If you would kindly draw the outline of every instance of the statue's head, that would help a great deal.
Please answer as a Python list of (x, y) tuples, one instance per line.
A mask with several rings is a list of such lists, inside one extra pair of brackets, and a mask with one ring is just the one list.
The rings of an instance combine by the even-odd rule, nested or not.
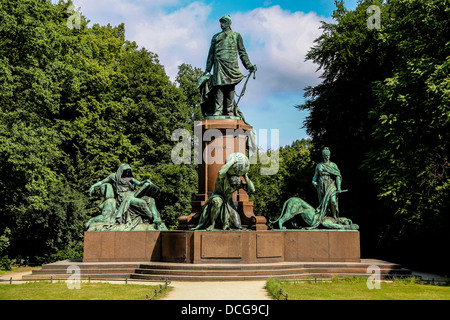
[(243, 176), (249, 172), (250, 166), (250, 162), (247, 156), (242, 153), (236, 152), (238, 153), (233, 153), (228, 156), (225, 161), (226, 164), (231, 163), (229, 162), (234, 161), (234, 164), (228, 169), (227, 174), (228, 174), (232, 176)]
[(125, 178), (133, 177), (132, 171), (129, 167), (129, 169), (124, 170), (122, 174), (122, 177)]
[(324, 147), (323, 151), (322, 149), (322, 154), (324, 161), (329, 161), (330, 157), (330, 151), (328, 147)]
[(132, 178), (133, 176), (133, 174), (131, 168), (128, 164), (122, 164), (121, 166), (120, 164), (117, 174), (119, 179), (126, 178)]
[(226, 15), (219, 19), (219, 20), (222, 30), (226, 30), (224, 29), (230, 28), (232, 22), (231, 19), (230, 15)]

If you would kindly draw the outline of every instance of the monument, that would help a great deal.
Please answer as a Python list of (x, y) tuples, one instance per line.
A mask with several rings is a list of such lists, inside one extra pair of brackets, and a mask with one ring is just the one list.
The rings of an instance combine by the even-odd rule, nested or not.
[[(198, 151), (198, 191), (192, 203), (192, 214), (179, 217), (177, 230), (166, 230), (157, 211), (153, 197), (158, 188), (148, 180), (140, 182), (133, 178), (128, 166), (121, 166), (116, 173), (93, 185), (90, 190), (101, 186), (105, 200), (101, 206), (103, 214), (88, 221), (89, 231), (85, 232), (85, 246), (84, 261), (148, 261), (202, 264), (238, 263), (243, 264), (318, 261), (360, 262), (359, 233), (349, 219), (339, 218), (337, 196), (340, 191), (341, 177), (338, 167), (329, 161), (329, 150), (324, 150), (324, 162), (318, 164), (313, 182), (317, 189), (320, 203), (319, 209), (315, 209), (300, 199), (288, 199), (278, 222), (280, 230), (267, 230), (266, 217), (255, 215), (248, 193), (257, 192), (249, 176), (250, 162), (247, 155), (251, 145), (253, 128), (245, 119), (238, 105), (251, 74), (256, 73), (256, 66), (251, 63), (245, 49), (241, 35), (231, 30), (231, 16), (225, 16), (220, 19), (221, 31), (213, 36), (206, 64), (206, 71), (197, 82), (202, 98), (201, 105), (204, 119), (193, 126), (199, 142)], [(235, 86), (245, 78), (239, 70), (238, 57), (249, 72), (242, 92), (235, 101)], [(282, 223), (297, 216), (302, 217), (307, 227), (288, 230), (284, 229)], [(333, 229), (318, 230), (319, 225)], [(135, 185), (142, 187), (138, 192), (134, 192)]]
[[(203, 75), (198, 81), (198, 87), (202, 95), (202, 112), (205, 119), (195, 125), (194, 131), (200, 135), (199, 141), (201, 145), (199, 152), (203, 157), (198, 169), (198, 192), (195, 199), (192, 203), (192, 215), (184, 217), (180, 217), (178, 229), (183, 230), (193, 229), (197, 226), (203, 209), (209, 197), (213, 194), (216, 187), (216, 179), (222, 166), (226, 161), (227, 157), (234, 153), (247, 154), (247, 147), (252, 141), (253, 129), (246, 121), (234, 98), (235, 94), (235, 86), (245, 78), (239, 70), (238, 55), (243, 64), (250, 72), (247, 77), (247, 81), (251, 74), (256, 72), (256, 66), (252, 65), (245, 49), (241, 35), (231, 30), (231, 16), (224, 16), (219, 21), (222, 32), (215, 34), (212, 39), (206, 64), (206, 70)], [(267, 230), (266, 219), (262, 216), (256, 216), (253, 212), (253, 203), (249, 199), (246, 190), (240, 189), (234, 193), (233, 198), (230, 202), (235, 202), (238, 215), (241, 221), (241, 227), (256, 230)], [(208, 136), (210, 140), (205, 141), (204, 136)], [(213, 75), (209, 74), (213, 68)], [(245, 85), (241, 97), (245, 91)]]
[[(102, 211), (102, 214), (89, 220), (86, 224), (88, 231), (101, 231), (164, 230), (168, 230), (161, 221), (160, 215), (156, 207), (155, 201), (152, 197), (160, 188), (147, 179), (141, 182), (134, 178), (131, 168), (128, 164), (121, 164), (117, 170), (117, 172), (110, 175), (103, 180), (92, 185), (89, 190), (89, 194), (92, 195), (96, 187), (100, 187), (104, 200), (99, 206)], [(135, 186), (141, 187), (136, 193), (134, 190)]]
[[(198, 81), (198, 87), (202, 96), (201, 106), (204, 120), (194, 125), (194, 132), (199, 136), (198, 191), (192, 203), (192, 214), (178, 218), (178, 230), (167, 230), (156, 207), (155, 198), (159, 188), (149, 180), (139, 181), (134, 178), (131, 166), (124, 164), (103, 180), (92, 185), (88, 192), (92, 194), (98, 187), (104, 199), (100, 205), (101, 214), (87, 221), (84, 237), (84, 256), (81, 264), (71, 261), (43, 266), (42, 270), (34, 272), (38, 278), (46, 275), (60, 278), (69, 277), (64, 267), (79, 266), (80, 276), (91, 278), (122, 277), (139, 279), (199, 281), (218, 280), (253, 280), (276, 276), (282, 278), (362, 275), (375, 263), (382, 266), (382, 275), (409, 274), (398, 265), (370, 259), (361, 260), (360, 251), (359, 227), (350, 220), (339, 216), (338, 196), (346, 190), (341, 189), (342, 177), (337, 165), (330, 161), (330, 150), (325, 147), (322, 153), (324, 161), (317, 165), (312, 182), (317, 190), (319, 205), (316, 209), (300, 198), (287, 199), (282, 209), (280, 217), (275, 221), (277, 229), (267, 230), (266, 217), (255, 215), (248, 193), (257, 192), (249, 176), (250, 162), (247, 155), (252, 136), (252, 127), (246, 122), (238, 104), (243, 95), (248, 80), (256, 70), (256, 66), (251, 64), (239, 34), (231, 30), (231, 17), (225, 16), (219, 20), (223, 31), (213, 36), (207, 60), (206, 71)], [(238, 54), (245, 68), (250, 71), (237, 103), (234, 99), (236, 85), (245, 78), (238, 69)], [(291, 222), (293, 229), (287, 229), (282, 225), (286, 222)]]
[[(212, 39), (210, 48), (207, 59), (206, 69), (203, 75), (199, 80), (198, 87), (201, 91), (202, 97), (202, 112), (205, 118), (226, 116), (243, 120), (243, 115), (234, 99), (235, 95), (235, 86), (242, 81), (244, 77), (239, 69), (238, 60), (238, 54), (241, 61), (245, 67), (250, 73), (247, 78), (257, 70), (256, 65), (252, 65), (246, 51), (243, 41), (242, 36), (238, 33), (231, 30), (231, 17), (227, 15), (219, 19), (222, 32), (215, 34)], [(213, 75), (209, 74), (214, 66)]]
[(284, 222), (290, 221), (293, 227), (299, 229), (304, 229), (309, 230), (316, 229), (320, 226), (331, 229), (355, 230), (360, 229), (358, 225), (352, 223), (350, 219), (343, 217), (339, 217), (338, 203), (337, 198), (338, 194), (348, 190), (341, 190), (341, 183), (342, 179), (341, 174), (336, 164), (330, 161), (330, 150), (326, 146), (322, 151), (324, 161), (316, 165), (315, 174), (311, 182), (317, 190), (319, 202), (319, 206), (314, 208), (301, 198), (295, 197), (288, 199), (284, 204), (280, 217), (276, 220), (270, 222), (277, 224), (278, 229), (286, 229), (283, 225)]
[[(255, 192), (255, 188), (248, 176), (250, 165), (249, 159), (242, 153), (233, 153), (227, 157), (226, 162), (220, 169), (217, 176), (215, 184), (215, 188), (212, 194), (208, 199), (204, 206), (198, 225), (190, 230), (200, 230), (198, 229), (214, 230), (217, 222), (223, 230), (238, 229), (243, 229), (241, 219), (234, 204), (233, 197), (234, 192), (242, 188), (247, 192)], [(240, 179), (240, 175), (245, 177), (245, 183)]]

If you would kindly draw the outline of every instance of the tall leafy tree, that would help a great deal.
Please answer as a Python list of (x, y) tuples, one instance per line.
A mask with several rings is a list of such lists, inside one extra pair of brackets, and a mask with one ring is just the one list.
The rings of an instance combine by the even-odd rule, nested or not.
[(190, 111), (190, 116), (192, 125), (196, 121), (201, 121), (203, 118), (200, 104), (201, 100), (201, 96), (198, 88), (197, 87), (197, 80), (202, 76), (203, 72), (200, 68), (195, 67), (195, 68), (187, 64), (183, 64), (179, 66), (177, 78), (176, 77), (176, 82), (181, 90), (183, 91), (185, 97), (185, 101)]
[(60, 147), (64, 140), (64, 134), (55, 127), (55, 120), (62, 111), (60, 100), (62, 96), (60, 84), (58, 80), (65, 71), (70, 72), (70, 67), (65, 66), (60, 50), (68, 39), (67, 34), (60, 26), (67, 19), (61, 9), (46, 1), (0, 1), (0, 12), (2, 24), (0, 31), (0, 80), (2, 84), (0, 108), (0, 165), (3, 173), (0, 185), (0, 197), (5, 201), (0, 209), (1, 227), (8, 227), (11, 231), (9, 254), (22, 256), (43, 255), (62, 246), (75, 248), (80, 238), (79, 232), (72, 233), (73, 229), (79, 227), (85, 215), (84, 208), (86, 201), (82, 200), (79, 192), (71, 186), (66, 177), (60, 170), (65, 158), (64, 152)]
[[(311, 158), (310, 150), (312, 149), (311, 140), (294, 141), (290, 146), (286, 146), (276, 150), (259, 150), (259, 160), (265, 156), (270, 158), (273, 163), (269, 164), (264, 164), (260, 161), (250, 167), (249, 176), (255, 186), (256, 192), (250, 195), (250, 199), (254, 202), (254, 214), (265, 216), (267, 220), (275, 220), (281, 213), (282, 208), (285, 201), (292, 197), (300, 197), (312, 205), (317, 207), (317, 195), (311, 182), (314, 174), (314, 163)], [(274, 167), (278, 166), (277, 173), (270, 175), (261, 175), (261, 168), (270, 166)]]
[[(171, 161), (170, 152), (174, 145), (170, 135), (176, 128), (190, 128), (192, 120), (192, 109), (188, 104), (186, 93), (170, 81), (158, 59), (157, 55), (125, 39), (125, 25), (88, 26), (84, 16), (78, 25), (70, 29), (67, 24), (69, 3), (61, 0), (57, 5), (45, 0), (0, 1), (0, 85), (0, 167), (3, 173), (0, 183), (0, 195), (4, 205), (0, 207), (0, 234), (8, 239), (8, 244), (1, 249), (14, 258), (34, 259), (38, 263), (62, 256), (58, 252), (72, 253), (79, 250), (83, 237), (84, 223), (99, 212), (97, 206), (101, 197), (88, 197), (88, 187), (115, 171), (121, 163), (130, 163), (139, 179), (149, 178), (162, 188), (156, 199), (158, 209), (168, 225), (175, 225), (177, 216), (190, 214), (190, 199), (196, 188), (196, 171), (194, 166), (175, 165)], [(186, 75), (180, 75), (179, 81), (185, 81)]]
[[(450, 72), (450, 1), (411, 1), (405, 2), (393, 1), (390, 8), (393, 18), (385, 28), (379, 39), (381, 49), (394, 48), (393, 67), (389, 76), (382, 80), (376, 81), (374, 92), (377, 98), (377, 103), (371, 111), (370, 117), (377, 122), (373, 135), (375, 147), (368, 154), (364, 167), (371, 173), (380, 190), (379, 197), (386, 204), (394, 215), (395, 223), (389, 227), (389, 235), (405, 243), (421, 245), (415, 239), (421, 239), (427, 249), (424, 257), (434, 260), (439, 254), (439, 250), (432, 244), (450, 240), (446, 230), (450, 225), (450, 220), (446, 214), (450, 208), (449, 162), (450, 146), (450, 81), (448, 76)], [(408, 249), (408, 253), (413, 254), (414, 250)]]
[[(330, 147), (334, 159), (342, 170), (344, 182), (352, 195), (351, 201), (347, 203), (355, 220), (359, 222), (369, 241), (362, 239), (369, 253), (390, 254), (398, 258), (399, 249), (406, 254), (402, 258), (413, 257), (412, 252), (421, 251), (424, 257), (437, 259), (434, 243), (448, 239), (444, 231), (450, 224), (444, 213), (449, 208), (448, 197), (448, 121), (449, 117), (448, 94), (449, 20), (448, 1), (407, 1), (393, 0), (388, 2), (360, 1), (354, 11), (346, 10), (342, 1), (337, 1), (334, 15), (335, 23), (323, 23), (323, 33), (308, 54), (307, 58), (317, 63), (323, 70), (322, 81), (318, 86), (306, 88), (307, 102), (298, 108), (309, 110), (310, 115), (304, 124), (312, 137), (318, 153), (323, 146)], [(371, 4), (380, 7), (381, 29), (370, 29), (367, 25), (367, 9)]]
[(311, 112), (305, 122), (306, 128), (314, 143), (313, 158), (321, 160), (321, 149), (328, 146), (331, 151), (331, 160), (337, 164), (342, 174), (342, 188), (350, 191), (339, 198), (341, 214), (350, 217), (359, 224), (367, 236), (362, 238), (362, 246), (372, 248), (376, 246), (379, 231), (382, 227), (384, 209), (380, 208), (376, 198), (377, 190), (370, 174), (360, 168), (373, 143), (372, 134), (376, 121), (368, 116), (376, 100), (373, 91), (373, 82), (384, 78), (389, 75), (392, 64), (389, 49), (381, 50), (378, 38), (380, 30), (367, 28), (368, 15), (366, 11), (369, 5), (378, 5), (381, 9), (382, 22), (390, 20), (387, 7), (376, 1), (362, 1), (353, 12), (345, 8), (343, 1), (336, 1), (336, 9), (333, 14), (334, 23), (322, 23), (323, 34), (315, 41), (315, 46), (307, 53), (307, 59), (316, 63), (322, 71), (322, 82), (315, 86), (306, 88), (306, 103), (297, 107)]

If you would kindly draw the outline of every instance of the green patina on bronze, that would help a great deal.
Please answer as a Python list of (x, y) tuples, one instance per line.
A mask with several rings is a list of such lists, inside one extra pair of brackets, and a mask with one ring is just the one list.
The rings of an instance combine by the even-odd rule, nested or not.
[(333, 193), (328, 201), (327, 208), (327, 215), (332, 215), (335, 219), (339, 217), (339, 213), (337, 195), (334, 191), (338, 191), (338, 193), (341, 191), (341, 185), (342, 177), (340, 172), (336, 164), (330, 161), (330, 151), (328, 147), (325, 147), (322, 151), (323, 161), (317, 165), (315, 170), (315, 174), (312, 180), (313, 185), (315, 186), (317, 190), (319, 203), (321, 203), (325, 196), (328, 190)]
[[(233, 193), (241, 188), (250, 193), (256, 192), (254, 186), (248, 176), (248, 172), (250, 167), (250, 161), (243, 153), (234, 153), (227, 157), (226, 162), (219, 171), (215, 184), (215, 188), (212, 194), (208, 199), (203, 207), (199, 222), (197, 226), (190, 230), (202, 230), (200, 229), (212, 230), (216, 228), (220, 228), (224, 230), (235, 229), (243, 229), (240, 217), (233, 201)], [(245, 183), (241, 180), (241, 176), (245, 178)]]
[[(89, 220), (86, 225), (89, 231), (128, 231), (159, 230), (168, 230), (161, 219), (152, 196), (160, 189), (149, 180), (139, 181), (134, 178), (131, 168), (128, 164), (121, 164), (116, 172), (110, 175), (103, 180), (92, 185), (89, 190), (91, 196), (96, 187), (100, 187), (101, 192), (104, 200), (99, 206), (102, 211), (102, 214)], [(136, 193), (135, 186), (141, 187)]]
[[(337, 218), (326, 216), (326, 210), (330, 197), (334, 196), (338, 193), (348, 191), (346, 190), (340, 192), (328, 190), (318, 208), (313, 207), (301, 198), (293, 197), (286, 201), (283, 207), (282, 213), (278, 219), (274, 221), (269, 221), (272, 223), (277, 223), (276, 227), (279, 229), (287, 229), (282, 224), (291, 220), (291, 223), (294, 228), (309, 230), (316, 229), (321, 226), (325, 228), (334, 229), (356, 230), (360, 227), (353, 223), (350, 219), (343, 217), (339, 217)], [(300, 221), (295, 217), (301, 217)], [(307, 226), (304, 226), (305, 222)]]
[(250, 70), (253, 66), (250, 61), (245, 48), (242, 37), (240, 34), (231, 30), (231, 19), (229, 16), (225, 16), (220, 19), (220, 21), (222, 32), (215, 34), (212, 39), (206, 66), (206, 72), (210, 72), (213, 66), (214, 68), (214, 72), (212, 78), (212, 86), (237, 85), (244, 77), (240, 71), (238, 65), (238, 54), (245, 68)]
[(336, 164), (330, 161), (330, 150), (326, 147), (322, 152), (324, 161), (316, 165), (315, 174), (312, 181), (317, 190), (319, 201), (319, 205), (316, 209), (302, 199), (295, 197), (289, 199), (285, 202), (279, 218), (271, 223), (276, 223), (275, 227), (279, 229), (287, 229), (282, 225), (289, 220), (293, 227), (299, 229), (304, 229), (308, 230), (315, 229), (321, 226), (325, 228), (334, 229), (356, 230), (360, 228), (349, 219), (344, 217), (339, 217), (339, 212), (338, 208), (337, 195), (343, 192), (347, 192), (347, 190), (341, 190), (342, 176)]
[[(235, 87), (244, 77), (239, 69), (238, 60), (238, 55), (244, 67), (252, 73), (256, 71), (256, 66), (251, 64), (244, 45), (242, 37), (240, 34), (231, 30), (231, 20), (230, 16), (225, 16), (220, 19), (221, 32), (213, 36), (207, 60), (205, 72), (198, 82), (198, 86), (202, 95), (202, 112), (205, 118), (219, 117), (224, 116), (237, 117), (243, 119), (243, 114), (239, 109), (234, 99), (235, 93)], [(213, 68), (213, 75), (209, 74)]]

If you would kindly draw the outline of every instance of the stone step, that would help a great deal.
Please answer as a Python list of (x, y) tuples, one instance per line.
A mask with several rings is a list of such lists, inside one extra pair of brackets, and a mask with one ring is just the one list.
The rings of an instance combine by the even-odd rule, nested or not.
[[(307, 273), (297, 274), (278, 275), (267, 275), (253, 274), (241, 275), (216, 275), (212, 276), (202, 275), (176, 275), (168, 277), (166, 274), (155, 274), (151, 275), (147, 274), (132, 274), (130, 279), (153, 280), (157, 280), (161, 281), (167, 279), (171, 281), (240, 281), (261, 280), (265, 280), (273, 276), (282, 279), (309, 279), (338, 277), (349, 277), (353, 276), (362, 277), (368, 277), (368, 273), (322, 273), (318, 274), (314, 273)], [(382, 280), (388, 278), (381, 276)], [(405, 275), (396, 275), (400, 277)]]
[(248, 280), (262, 280), (272, 276), (286, 279), (343, 276), (350, 276), (354, 275), (368, 277), (367, 268), (372, 265), (379, 266), (382, 278), (397, 276), (407, 276), (411, 274), (410, 270), (404, 269), (400, 265), (383, 261), (366, 259), (359, 263), (337, 262), (339, 263), (323, 262), (288, 262), (244, 264), (203, 264), (181, 263), (148, 262), (118, 263), (87, 263), (66, 261), (45, 265), (41, 269), (33, 270), (31, 275), (24, 276), (22, 280), (32, 280), (67, 279), (75, 273), (67, 273), (68, 268), (75, 265), (80, 268), (80, 278), (85, 279), (124, 279), (163, 280), (208, 281), (233, 280), (237, 281)]
[[(291, 263), (282, 262), (278, 263), (269, 263), (247, 264), (202, 264), (180, 263), (163, 263), (141, 264), (138, 268), (143, 270), (147, 269), (156, 270), (154, 269), (161, 270), (167, 269), (174, 270), (201, 270), (205, 271), (210, 270), (266, 270), (271, 269), (275, 270), (277, 269), (302, 268), (306, 269), (315, 268), (333, 268), (337, 269), (342, 268), (362, 268), (366, 269), (373, 264), (357, 263), (349, 263), (345, 264), (339, 263), (332, 264), (328, 263)], [(397, 264), (391, 264), (387, 263), (385, 264), (375, 264), (382, 270), (398, 269), (402, 267)]]
[(162, 264), (154, 263), (141, 265), (131, 276), (132, 279), (145, 279), (160, 280), (164, 279), (186, 281), (225, 281), (262, 280), (273, 277), (288, 279), (341, 276), (356, 276), (367, 277), (371, 275), (367, 273), (367, 268), (372, 265), (376, 265), (380, 267), (381, 278), (383, 278), (407, 276), (411, 274), (410, 270), (402, 268), (400, 265), (378, 261), (368, 261), (364, 263), (284, 263), (250, 264), (241, 265), (229, 264), (225, 265), (221, 264), (201, 265), (203, 264)]
[(48, 280), (52, 278), (56, 280), (64, 280), (74, 275), (74, 270), (67, 272), (69, 268), (75, 266), (80, 267), (79, 271), (81, 279), (89, 279), (87, 278), (96, 279), (122, 279), (129, 278), (132, 273), (140, 266), (140, 263), (90, 263), (74, 262), (66, 260), (55, 263), (43, 265), (40, 269), (33, 269), (31, 275), (22, 276), (22, 280)]
[[(80, 277), (81, 280), (85, 280), (89, 279), (94, 280), (120, 279), (131, 278), (131, 273), (118, 273), (112, 274), (104, 273), (102, 274), (81, 274)], [(35, 275), (26, 275), (22, 277), (22, 280), (51, 280), (49, 279), (58, 280), (67, 280), (72, 274), (37, 274)]]
[[(115, 273), (124, 274), (130, 274), (135, 272), (136, 268), (107, 268), (103, 269), (97, 268), (99, 269), (80, 269), (80, 274), (117, 274)], [(32, 273), (33, 275), (56, 274), (66, 274), (70, 275), (75, 273), (73, 272), (67, 272), (67, 268), (63, 269), (64, 268), (60, 268), (56, 269), (41, 269), (33, 270)]]
[(140, 263), (125, 264), (121, 263), (86, 263), (78, 262), (76, 263), (65, 263), (67, 264), (60, 263), (48, 264), (44, 265), (39, 269), (37, 270), (65, 270), (70, 266), (78, 266), (81, 270), (86, 269), (113, 269), (134, 268), (138, 268), (142, 264)]
[[(245, 275), (251, 274), (270, 275), (278, 275), (301, 274), (309, 274), (334, 273), (338, 274), (349, 273), (365, 273), (367, 276), (366, 268), (284, 268), (282, 269), (261, 269), (255, 270), (249, 269), (243, 270), (221, 269), (213, 270), (215, 269), (204, 270), (200, 269), (196, 270), (180, 269), (176, 270), (170, 269), (136, 269), (134, 274), (160, 274), (169, 276), (176, 275), (194, 275), (192, 276), (201, 275), (207, 276), (226, 275), (234, 274)], [(397, 269), (381, 269), (380, 271), (382, 275), (397, 274), (404, 274), (407, 270)]]

